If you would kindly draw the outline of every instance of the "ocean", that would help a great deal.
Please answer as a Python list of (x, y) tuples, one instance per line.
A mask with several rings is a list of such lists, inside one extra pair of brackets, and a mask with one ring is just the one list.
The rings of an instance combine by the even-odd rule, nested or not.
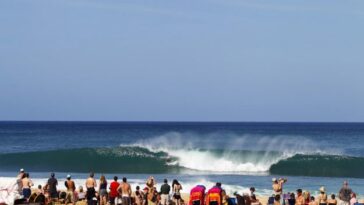
[(147, 178), (153, 174), (159, 183), (164, 179), (179, 179), (182, 184), (184, 192), (188, 192), (195, 185), (202, 184), (208, 187), (220, 181), (228, 193), (239, 192), (248, 192), (249, 187), (255, 186), (259, 195), (272, 195), (271, 184), (271, 177), (283, 177), (288, 179), (283, 190), (292, 192), (299, 188), (317, 193), (320, 186), (326, 186), (328, 193), (337, 193), (344, 180), (348, 180), (351, 187), (360, 195), (364, 195), (364, 123), (274, 123), (202, 122), (10, 122), (2, 121), (0, 125), (0, 182), (7, 183), (12, 181), (21, 167), (29, 173), (35, 184), (44, 184), (51, 171), (55, 172), (61, 183), (67, 174), (71, 174), (76, 181), (76, 185), (83, 185), (85, 179), (90, 171), (96, 172), (96, 178), (103, 174), (110, 180), (114, 175), (121, 177), (126, 176), (133, 186), (139, 185), (143, 187)]

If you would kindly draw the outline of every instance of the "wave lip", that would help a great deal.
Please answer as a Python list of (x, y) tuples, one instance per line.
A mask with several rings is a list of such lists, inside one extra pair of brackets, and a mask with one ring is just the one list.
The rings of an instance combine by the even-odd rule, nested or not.
[(106, 148), (85, 148), (44, 151), (20, 153), (12, 153), (0, 154), (0, 170), (5, 171), (16, 171), (21, 167), (25, 167), (31, 171), (87, 172), (91, 171), (103, 173), (190, 173), (191, 171), (195, 173), (222, 174), (249, 174), (256, 175), (267, 174), (288, 175), (311, 176), (348, 177), (355, 177), (364, 178), (364, 158), (358, 157), (343, 156), (324, 153), (293, 151), (286, 152), (270, 151), (234, 150), (214, 149), (176, 148), (165, 146), (156, 146), (141, 144), (135, 144), (133, 145), (121, 145), (120, 147)]

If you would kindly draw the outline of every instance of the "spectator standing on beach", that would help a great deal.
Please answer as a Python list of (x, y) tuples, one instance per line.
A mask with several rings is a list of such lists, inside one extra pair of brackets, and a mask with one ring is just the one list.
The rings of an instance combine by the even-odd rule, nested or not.
[(25, 173), (23, 168), (21, 168), (18, 175), (17, 174), (17, 179), (18, 193), (21, 194), (22, 194), (22, 180), (24, 176), (24, 172)]
[(100, 201), (100, 205), (106, 205), (107, 203), (107, 181), (104, 175), (101, 175), (99, 182), (99, 191)]
[(143, 193), (144, 192), (140, 191), (140, 187), (138, 186), (136, 186), (136, 190), (134, 195), (135, 197), (135, 205), (142, 205), (143, 201)]
[(110, 189), (109, 198), (109, 200), (111, 205), (115, 204), (115, 198), (118, 197), (119, 193), (118, 192), (118, 188), (120, 185), (117, 180), (118, 180), (118, 177), (116, 176), (114, 176), (114, 180), (115, 181), (111, 182), (109, 189)]
[(172, 183), (173, 195), (174, 200), (175, 204), (176, 205), (181, 205), (181, 196), (180, 192), (182, 189), (182, 187), (180, 183), (175, 179), (174, 179)]
[(71, 175), (67, 175), (67, 180), (65, 182), (65, 186), (67, 189), (67, 195), (70, 199), (73, 205), (74, 203), (75, 205), (76, 200), (75, 199), (75, 194), (74, 194), (76, 189), (75, 184), (73, 180), (71, 180)]
[(153, 176), (150, 176), (147, 180), (146, 184), (149, 189), (149, 190), (155, 186), (156, 184), (156, 182)]
[(148, 205), (148, 200), (149, 188), (147, 187), (146, 186), (143, 190), (143, 196), (142, 194), (143, 198), (142, 201), (142, 205)]
[(318, 201), (319, 205), (327, 205), (327, 195), (325, 189), (326, 188), (322, 186), (322, 188), (321, 186), (319, 190), (320, 192), (320, 193), (318, 197)]
[(22, 180), (22, 192), (25, 199), (28, 199), (30, 197), (31, 193), (31, 188), (33, 185), (33, 183), (31, 179), (30, 178), (29, 173), (24, 173)]
[(170, 200), (169, 196), (171, 188), (169, 184), (168, 183), (167, 179), (164, 179), (164, 183), (161, 187), (160, 189), (161, 201), (161, 205), (169, 205), (169, 200)]
[(302, 193), (302, 189), (297, 189), (297, 190), (296, 205), (305, 205), (305, 199)]
[(352, 190), (349, 188), (348, 183), (347, 181), (344, 181), (343, 186), (340, 190), (339, 193), (339, 198), (340, 200), (339, 205), (349, 205), (350, 203), (351, 198)]
[(97, 203), (93, 202), (96, 201), (96, 193), (95, 188), (97, 185), (96, 180), (94, 178), (94, 174), (95, 173), (91, 172), (88, 179), (86, 180), (86, 184), (85, 184), (87, 189), (86, 196), (88, 205), (92, 205)]
[(272, 181), (273, 182), (272, 187), (275, 195), (282, 195), (283, 191), (283, 184), (288, 180), (280, 178), (279, 179), (273, 178)]
[(123, 177), (122, 182), (118, 188), (118, 192), (122, 197), (122, 204), (125, 205), (131, 205), (131, 196), (132, 192), (130, 184), (127, 182), (127, 178), (125, 177)]
[(58, 199), (58, 195), (57, 188), (58, 182), (56, 178), (55, 179), (55, 174), (53, 173), (51, 173), (51, 177), (48, 179), (47, 184), (46, 184), (49, 195), (50, 198), (53, 199)]

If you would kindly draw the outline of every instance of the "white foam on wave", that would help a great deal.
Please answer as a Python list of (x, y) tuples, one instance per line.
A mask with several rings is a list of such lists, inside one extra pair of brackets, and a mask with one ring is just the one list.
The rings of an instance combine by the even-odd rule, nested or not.
[[(267, 173), (272, 165), (280, 161), (291, 157), (297, 154), (320, 154), (341, 153), (337, 150), (324, 150), (311, 140), (304, 138), (282, 136), (268, 137), (270, 136), (255, 138), (251, 136), (230, 136), (221, 140), (215, 136), (211, 138), (196, 138), (190, 135), (185, 135), (178, 133), (167, 133), (169, 134), (150, 139), (142, 140), (130, 145), (120, 145), (123, 146), (137, 146), (146, 148), (151, 151), (156, 152), (164, 151), (170, 156), (178, 159), (167, 164), (169, 165), (176, 165), (193, 170), (222, 173), (228, 172), (251, 173)], [(238, 155), (232, 151), (232, 149), (239, 150), (246, 150), (260, 152), (260, 154), (254, 154)], [(222, 154), (217, 155), (211, 150), (216, 149), (224, 150)], [(202, 145), (203, 149), (200, 148)]]

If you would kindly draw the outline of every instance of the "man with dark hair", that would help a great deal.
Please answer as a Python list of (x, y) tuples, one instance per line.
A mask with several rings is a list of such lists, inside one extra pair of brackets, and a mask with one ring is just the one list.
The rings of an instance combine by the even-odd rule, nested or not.
[(170, 198), (169, 197), (170, 190), (171, 188), (169, 184), (168, 185), (168, 180), (166, 179), (164, 179), (164, 183), (161, 187), (160, 189), (161, 201), (161, 205), (169, 205)]
[(87, 193), (86, 191), (87, 201), (88, 205), (92, 205), (95, 204), (96, 194), (95, 187), (97, 186), (96, 181), (94, 178), (94, 174), (95, 173), (91, 172), (88, 179), (87, 178), (86, 183)]
[(117, 176), (114, 176), (114, 181), (111, 183), (109, 188), (110, 190), (109, 196), (110, 204), (113, 204), (111, 205), (115, 204), (115, 198), (118, 197), (119, 193), (118, 192), (118, 187), (121, 185), (117, 182), (118, 178)]
[(58, 181), (55, 177), (55, 174), (53, 173), (51, 173), (51, 177), (48, 179), (47, 186), (46, 184), (48, 191), (49, 189), (49, 195), (51, 199), (58, 199), (58, 194), (57, 189)]
[(296, 205), (305, 205), (305, 199), (302, 193), (302, 189), (297, 189), (297, 190)]
[(121, 194), (122, 198), (122, 204), (125, 205), (131, 205), (131, 196), (132, 192), (130, 184), (127, 182), (127, 178), (125, 177), (123, 177), (123, 181), (120, 185), (117, 190)]

